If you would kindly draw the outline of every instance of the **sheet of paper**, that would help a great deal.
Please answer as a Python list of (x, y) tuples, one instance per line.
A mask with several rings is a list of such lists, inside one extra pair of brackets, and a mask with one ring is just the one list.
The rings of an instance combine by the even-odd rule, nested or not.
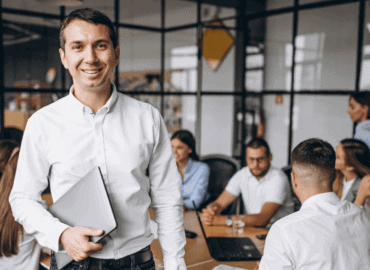
[(250, 269), (235, 267), (226, 265), (220, 264), (222, 265), (219, 265), (213, 268), (212, 270), (248, 270)]

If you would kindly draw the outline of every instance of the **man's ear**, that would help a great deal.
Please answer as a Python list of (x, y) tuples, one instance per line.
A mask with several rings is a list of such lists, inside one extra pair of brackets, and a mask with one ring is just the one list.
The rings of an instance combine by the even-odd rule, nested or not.
[(273, 158), (273, 156), (270, 152), (269, 157), (269, 162), (271, 162)]
[(298, 178), (296, 174), (292, 171), (291, 172), (291, 183), (293, 188), (296, 188), (298, 185)]
[(65, 59), (65, 53), (63, 49), (61, 48), (59, 48), (59, 52), (61, 60), (62, 63), (65, 69), (68, 69), (68, 65), (66, 60)]
[(120, 57), (120, 48), (117, 44), (117, 47), (115, 49), (115, 65), (117, 65)]
[(354, 172), (355, 168), (352, 166), (346, 166), (346, 170), (352, 172)]

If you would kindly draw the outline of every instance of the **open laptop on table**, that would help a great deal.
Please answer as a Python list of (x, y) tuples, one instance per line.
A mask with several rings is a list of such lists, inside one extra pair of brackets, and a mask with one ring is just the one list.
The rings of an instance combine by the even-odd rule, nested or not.
[(194, 202), (193, 203), (195, 211), (196, 209), (196, 214), (205, 239), (210, 253), (213, 258), (219, 261), (253, 261), (262, 259), (260, 253), (250, 238), (246, 237), (207, 237), (204, 230), (200, 217)]

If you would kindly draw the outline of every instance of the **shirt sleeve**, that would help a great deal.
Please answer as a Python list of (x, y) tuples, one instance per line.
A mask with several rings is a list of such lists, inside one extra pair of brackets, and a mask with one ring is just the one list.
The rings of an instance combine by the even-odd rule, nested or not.
[(195, 204), (198, 208), (204, 200), (207, 194), (207, 189), (208, 187), (210, 170), (207, 164), (201, 164), (201, 166), (199, 166), (198, 171), (195, 176), (197, 181), (195, 186), (194, 187), (191, 197), (187, 199), (184, 199), (184, 203), (185, 207), (189, 209), (193, 209), (194, 207), (192, 203), (193, 200)]
[(286, 239), (284, 232), (281, 230), (274, 224), (269, 231), (266, 240), (264, 249), (264, 253), (259, 266), (259, 270), (272, 270), (270, 269), (279, 270), (290, 270), (295, 269), (290, 257), (289, 253), (289, 249), (287, 244), (285, 240)]
[(155, 216), (155, 220), (158, 225), (158, 237), (161, 247), (163, 255), (165, 269), (184, 270), (186, 269), (184, 258), (185, 253), (184, 248), (186, 241), (183, 223), (182, 199), (180, 186), (177, 169), (166, 127), (161, 116), (155, 110), (158, 127), (156, 137), (156, 142), (149, 164), (149, 175), (151, 186), (151, 207)]
[(34, 234), (40, 245), (47, 247), (55, 251), (59, 251), (59, 238), (61, 234), (68, 226), (52, 216), (45, 208), (40, 194), (45, 190), (48, 184), (48, 175), (50, 166), (44, 153), (42, 141), (38, 133), (39, 130), (32, 116), (28, 121), (22, 141), (14, 183), (9, 199), (13, 214), (16, 221), (23, 225), (26, 232), (30, 234)]
[(235, 196), (239, 196), (241, 192), (241, 181), (243, 181), (244, 171), (244, 169), (242, 169), (235, 173), (229, 181), (225, 189), (226, 190)]
[(266, 191), (266, 202), (271, 202), (276, 203), (281, 205), (285, 203), (289, 197), (289, 195), (291, 191), (288, 179), (285, 174), (281, 171), (275, 171), (275, 173), (273, 181), (271, 181), (271, 185), (273, 186), (267, 190)]

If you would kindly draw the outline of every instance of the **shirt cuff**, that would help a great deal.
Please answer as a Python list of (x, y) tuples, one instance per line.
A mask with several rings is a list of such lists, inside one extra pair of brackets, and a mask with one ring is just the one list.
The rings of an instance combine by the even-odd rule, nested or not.
[(55, 233), (52, 235), (51, 244), (51, 249), (55, 252), (65, 251), (63, 247), (59, 242), (61, 234), (68, 228), (71, 227), (63, 223), (58, 223), (53, 226), (55, 226), (54, 229)]
[(164, 262), (164, 269), (175, 270), (187, 270), (185, 262), (183, 258), (172, 258), (170, 259), (165, 259)]

